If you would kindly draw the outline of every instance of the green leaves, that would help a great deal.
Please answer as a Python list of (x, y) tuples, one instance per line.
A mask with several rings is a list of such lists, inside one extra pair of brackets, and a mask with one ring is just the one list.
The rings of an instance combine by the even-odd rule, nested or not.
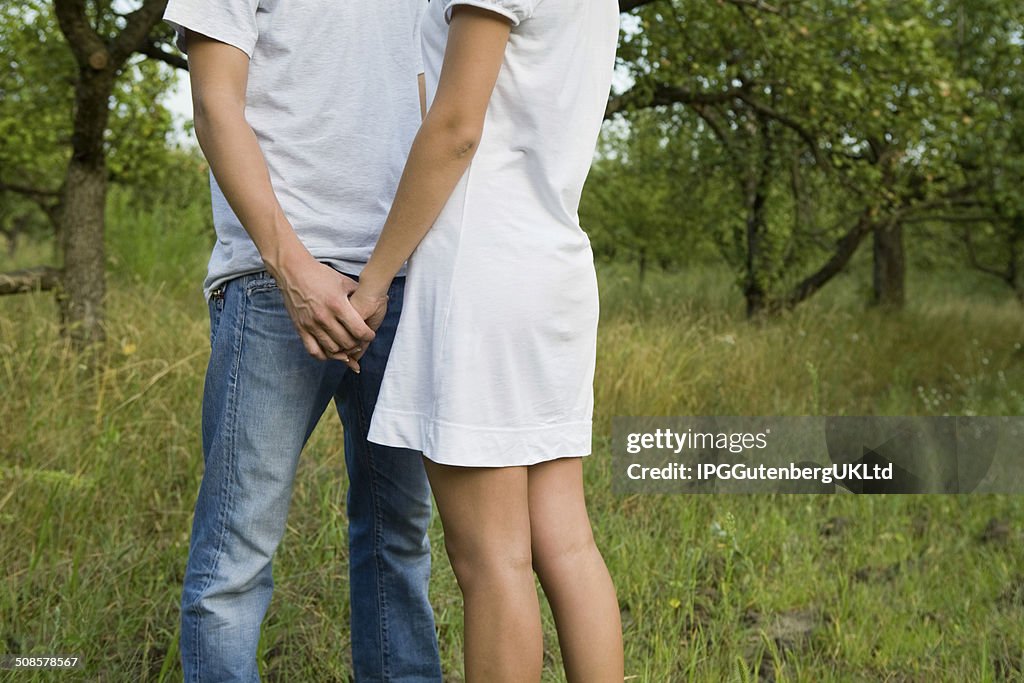
[[(702, 178), (701, 212), (720, 219), (712, 234), (727, 259), (742, 267), (741, 286), (761, 283), (770, 297), (788, 297), (787, 288), (845, 250), (862, 230), (864, 216), (874, 225), (938, 217), (954, 225), (979, 207), (1009, 217), (1024, 212), (1024, 26), (1020, 14), (999, 0), (878, 0), (799, 0), (782, 4), (774, 11), (746, 3), (666, 0), (639, 9), (635, 29), (628, 25), (619, 55), (634, 87), (617, 99), (635, 110), (650, 106), (656, 119), (683, 132), (676, 141), (678, 190), (685, 191), (694, 176)], [(650, 123), (635, 129), (642, 136)], [(628, 114), (632, 126), (638, 114)]]
[[(0, 123), (0, 181), (51, 190), (60, 187), (69, 156), (74, 100), (74, 84), (78, 74), (78, 67), (57, 25), (50, 1), (30, 0), (22, 3), (5, 3), (0, 9)], [(105, 139), (108, 166), (112, 179), (118, 182), (147, 184), (161, 181), (174, 122), (161, 101), (172, 85), (171, 68), (136, 55), (120, 74), (111, 103), (111, 116)], [(108, 2), (91, 5), (92, 17), (103, 35), (116, 32), (118, 21)]]

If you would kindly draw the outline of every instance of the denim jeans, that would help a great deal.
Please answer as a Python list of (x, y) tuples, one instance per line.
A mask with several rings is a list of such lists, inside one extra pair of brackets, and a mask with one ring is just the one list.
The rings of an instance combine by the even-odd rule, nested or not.
[(432, 610), (427, 597), (430, 563), (427, 529), (431, 514), (429, 489), (419, 453), (371, 444), (365, 439), (400, 312), (404, 281), (397, 278), (391, 290), (389, 314), (360, 362), (362, 373), (356, 374), (337, 361), (320, 362), (307, 354), (287, 313), (275, 280), (265, 272), (236, 278), (210, 299), (212, 351), (204, 389), (202, 431), (205, 469), (196, 505), (182, 600), (181, 656), (186, 682), (259, 681), (256, 658), (260, 628), (273, 592), (271, 560), (283, 535), (299, 453), (333, 397), (343, 426), (345, 458), (350, 482), (347, 499), (349, 537), (352, 655), (356, 681), (440, 682), (441, 676)]

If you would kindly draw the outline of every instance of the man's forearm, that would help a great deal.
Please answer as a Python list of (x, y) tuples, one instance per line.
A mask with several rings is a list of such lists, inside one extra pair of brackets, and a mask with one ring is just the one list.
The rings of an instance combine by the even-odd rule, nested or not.
[(425, 75), (422, 73), (418, 75), (417, 81), (420, 105), (421, 119), (425, 119), (427, 107), (426, 104), (426, 92)]
[(358, 364), (347, 351), (356, 352), (375, 335), (351, 305), (348, 296), (355, 286), (354, 282), (326, 265), (318, 263), (301, 242), (280, 206), (271, 181), (268, 167), (255, 133), (245, 118), (249, 58), (243, 51), (227, 44), (190, 32), (188, 36), (196, 134), (223, 195), (257, 248), (267, 268), (278, 282), (284, 304), (307, 351), (317, 359), (337, 358), (358, 372)]
[(244, 111), (234, 105), (207, 101), (195, 115), (195, 127), (197, 138), (220, 188), (242, 225), (253, 241), (271, 273), (277, 275), (292, 263), (311, 258), (284, 214), (273, 190), (268, 169), (254, 133), (244, 117)]

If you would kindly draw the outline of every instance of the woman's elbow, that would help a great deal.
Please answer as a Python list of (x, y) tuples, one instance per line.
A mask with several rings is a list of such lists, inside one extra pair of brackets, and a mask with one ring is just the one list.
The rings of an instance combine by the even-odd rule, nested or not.
[(474, 155), (479, 145), (480, 137), (478, 134), (469, 133), (453, 137), (450, 148), (454, 157), (459, 160), (463, 159), (470, 158)]
[(431, 126), (435, 138), (449, 155), (456, 160), (460, 160), (472, 157), (479, 146), (482, 135), (483, 123), (461, 117), (437, 117)]

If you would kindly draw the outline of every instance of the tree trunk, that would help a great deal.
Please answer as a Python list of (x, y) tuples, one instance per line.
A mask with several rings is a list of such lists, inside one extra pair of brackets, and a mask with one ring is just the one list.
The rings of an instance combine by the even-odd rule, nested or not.
[(66, 331), (77, 345), (82, 346), (102, 340), (104, 336), (105, 256), (104, 233), (106, 187), (106, 168), (92, 168), (73, 160), (68, 169), (61, 230), (64, 261), (63, 281), (59, 297), (62, 323)]
[(846, 267), (873, 226), (873, 210), (869, 208), (863, 211), (854, 226), (849, 230), (837, 241), (835, 251), (824, 265), (803, 280), (785, 297), (784, 307), (790, 309), (810, 298), (842, 271)]
[(873, 271), (874, 304), (889, 308), (900, 309), (905, 305), (905, 290), (906, 268), (903, 233), (903, 226), (898, 223), (887, 222), (875, 228), (873, 235), (874, 254)]
[(745, 279), (743, 291), (747, 306), (747, 317), (753, 318), (774, 308), (768, 300), (768, 293), (765, 289), (761, 270), (762, 254), (762, 243), (767, 231), (767, 193), (770, 180), (774, 152), (769, 124), (765, 118), (759, 117), (762, 147), (757, 171), (748, 175), (744, 190), (747, 211), (746, 226), (746, 242)]
[(62, 325), (76, 346), (83, 347), (104, 339), (105, 256), (104, 235), (107, 176), (103, 144), (109, 114), (108, 103), (114, 86), (114, 75), (111, 70), (96, 71), (87, 67), (82, 70), (77, 84), (72, 154), (64, 184), (59, 232), (64, 265), (62, 286), (59, 296)]
[(1018, 215), (1014, 220), (1008, 258), (1007, 279), (1008, 283), (1014, 292), (1020, 305), (1024, 305), (1024, 270), (1021, 266), (1021, 252), (1024, 245), (1024, 215)]
[(747, 307), (746, 311), (748, 317), (754, 317), (763, 310), (765, 303), (765, 293), (759, 280), (757, 271), (761, 234), (763, 230), (764, 206), (764, 197), (759, 191), (756, 180), (751, 179), (748, 183), (747, 196), (746, 239), (745, 278), (743, 292)]

